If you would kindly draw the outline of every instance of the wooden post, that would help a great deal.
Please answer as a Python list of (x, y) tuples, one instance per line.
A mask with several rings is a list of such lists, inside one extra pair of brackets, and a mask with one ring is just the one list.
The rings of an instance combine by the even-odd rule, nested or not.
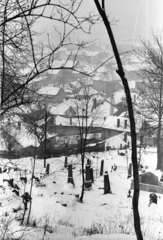
[(88, 165), (86, 165), (86, 175), (85, 184), (85, 188), (86, 190), (90, 190), (92, 188), (92, 184), (90, 170), (90, 166)]
[(108, 173), (108, 171), (105, 171), (104, 178), (104, 194), (111, 193), (110, 183)]
[(104, 160), (101, 161), (100, 176), (104, 175), (103, 174), (104, 166)]
[(73, 177), (73, 175), (72, 164), (69, 164), (68, 167), (68, 181), (66, 182), (74, 184)]

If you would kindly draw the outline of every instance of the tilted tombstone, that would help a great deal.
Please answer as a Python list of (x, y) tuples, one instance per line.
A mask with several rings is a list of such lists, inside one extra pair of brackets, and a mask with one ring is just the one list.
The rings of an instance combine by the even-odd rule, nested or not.
[(73, 175), (72, 164), (69, 164), (68, 167), (68, 181), (66, 182), (74, 184), (73, 177)]
[(103, 174), (104, 166), (104, 160), (101, 161), (100, 176), (104, 175)]
[(111, 193), (111, 190), (109, 178), (108, 171), (105, 171), (104, 178), (104, 194)]
[(86, 165), (86, 171), (85, 184), (85, 188), (86, 190), (90, 190), (92, 188), (92, 184), (90, 170), (90, 166), (88, 165)]

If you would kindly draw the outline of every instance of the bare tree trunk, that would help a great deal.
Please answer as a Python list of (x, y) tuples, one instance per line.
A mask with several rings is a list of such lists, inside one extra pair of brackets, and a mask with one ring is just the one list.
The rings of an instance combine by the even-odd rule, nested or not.
[(137, 237), (138, 240), (143, 240), (143, 239), (140, 226), (140, 218), (138, 209), (139, 191), (139, 176), (138, 172), (137, 155), (136, 137), (135, 122), (131, 97), (130, 91), (127, 80), (124, 73), (121, 61), (119, 55), (115, 40), (113, 35), (111, 27), (106, 14), (105, 11), (105, 2), (106, 1), (102, 0), (102, 8), (100, 5), (98, 0), (94, 0), (95, 3), (100, 15), (101, 15), (103, 21), (109, 36), (113, 50), (117, 63), (118, 68), (117, 73), (120, 77), (122, 81), (125, 91), (128, 108), (130, 123), (131, 134), (132, 144), (132, 156), (134, 184), (133, 205), (134, 225), (135, 230)]
[(157, 143), (156, 141), (157, 145), (157, 169), (161, 170), (162, 164), (162, 158), (161, 154), (162, 156), (161, 151), (161, 119), (160, 118), (162, 117), (159, 117), (159, 121), (157, 135)]
[(84, 173), (84, 155), (83, 152), (81, 156), (82, 158), (82, 171), (81, 169), (82, 173), (82, 189), (80, 198), (80, 202), (83, 203), (84, 193), (84, 186), (85, 182)]
[[(162, 158), (161, 143), (161, 134), (162, 122), (161, 124), (162, 118), (162, 90), (163, 86), (162, 79), (161, 79), (160, 83), (161, 84), (160, 89), (161, 89), (159, 99), (160, 97), (159, 102), (159, 114), (158, 118), (159, 116), (158, 122), (159, 120), (158, 125), (157, 140), (157, 169), (162, 170), (163, 165), (162, 162)], [(162, 57), (161, 59), (161, 67), (162, 65)], [(161, 74), (162, 75), (162, 72), (161, 70)], [(162, 76), (161, 76), (161, 78), (162, 78)]]
[[(36, 156), (36, 149), (35, 147), (34, 153), (33, 161), (34, 159), (32, 170), (31, 187), (30, 185), (30, 195), (31, 199), (32, 199), (32, 195), (33, 181), (33, 177), (35, 172), (35, 168)], [(31, 201), (30, 199), (30, 203), (29, 210), (27, 220), (27, 226), (29, 224), (29, 220), (31, 212), (32, 202), (32, 200)], [(36, 136), (35, 138), (35, 145), (36, 147)]]
[(47, 109), (45, 112), (45, 127), (44, 134), (45, 138), (44, 143), (44, 168), (46, 168), (46, 141), (47, 135), (46, 137), (47, 133)]

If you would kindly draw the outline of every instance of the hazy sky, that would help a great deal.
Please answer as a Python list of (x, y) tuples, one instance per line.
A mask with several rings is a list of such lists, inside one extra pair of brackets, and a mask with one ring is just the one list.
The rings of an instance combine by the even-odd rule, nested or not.
[[(119, 41), (127, 41), (142, 38), (146, 38), (150, 37), (150, 34), (153, 29), (155, 31), (159, 29), (163, 29), (163, 0), (106, 0), (106, 10), (108, 14), (110, 13), (111, 20), (113, 17), (119, 21), (116, 26), (112, 27), (115, 35)], [(93, 0), (84, 0), (80, 10), (83, 14), (92, 10), (97, 13), (96, 7)], [(93, 28), (93, 36), (101, 39), (101, 34), (104, 39), (107, 35), (105, 29), (103, 25), (99, 26), (99, 25)], [(40, 30), (46, 29), (46, 33), (47, 32), (51, 33), (53, 28), (50, 22), (46, 20), (37, 25)], [(67, 1), (65, 0), (62, 2)], [(40, 0), (43, 1), (45, 0)], [(57, 0), (52, 0), (55, 1)]]

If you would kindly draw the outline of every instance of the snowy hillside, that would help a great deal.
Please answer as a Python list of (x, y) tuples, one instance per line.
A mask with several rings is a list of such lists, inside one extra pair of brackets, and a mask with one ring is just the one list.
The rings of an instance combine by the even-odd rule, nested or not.
[[(87, 158), (91, 159), (92, 166), (94, 170), (94, 182), (91, 190), (85, 192), (83, 204), (79, 202), (79, 196), (81, 192), (82, 180), (80, 172), (81, 167), (80, 160), (80, 156), (72, 156), (68, 157), (68, 163), (73, 163), (73, 177), (75, 185), (67, 184), (68, 170), (64, 166), (65, 157), (46, 159), (50, 166), (50, 174), (41, 178), (40, 184), (35, 180), (32, 192), (32, 209), (29, 226), (20, 226), (20, 220), (22, 217), (24, 207), (21, 196), (25, 192), (29, 192), (30, 187), (31, 171), (32, 158), (28, 158), (13, 160), (17, 168), (12, 169), (13, 165), (7, 160), (1, 159), (1, 165), (2, 169), (7, 169), (7, 171), (0, 174), (0, 194), (1, 230), (0, 234), (10, 234), (5, 239), (10, 239), (9, 236), (13, 234), (14, 239), (18, 239), (23, 234), (23, 239), (43, 239), (47, 240), (58, 239), (75, 239), (79, 240), (90, 239), (94, 240), (105, 239), (129, 239), (133, 240), (136, 239), (133, 224), (132, 199), (126, 197), (131, 184), (131, 178), (127, 178), (127, 160), (126, 156), (119, 156), (117, 150), (113, 150), (109, 152), (87, 154)], [(163, 198), (161, 194), (157, 194), (159, 203), (148, 206), (149, 202), (149, 192), (140, 191), (140, 195), (139, 208), (141, 220), (141, 228), (145, 239), (163, 239), (163, 207)], [(155, 171), (156, 165), (156, 150), (151, 148), (146, 150), (142, 157), (142, 164), (147, 167), (146, 171), (153, 171), (158, 177), (162, 173)], [(104, 171), (108, 171), (112, 193), (104, 195), (104, 177), (99, 175), (101, 160), (104, 160)], [(43, 167), (43, 160), (36, 159), (35, 178), (40, 178), (46, 170)], [(12, 177), (19, 188), (19, 197), (14, 192), (7, 182), (2, 179), (10, 180)], [(11, 231), (4, 233), (3, 230), (7, 222)], [(27, 177), (27, 183), (20, 181), (20, 177)], [(111, 168), (115, 163), (117, 170), (111, 172)], [(29, 202), (26, 214), (25, 221), (28, 214), (29, 208)], [(130, 156), (128, 156), (128, 162), (130, 162)], [(25, 171), (19, 171), (19, 168), (23, 169)], [(16, 213), (14, 209), (20, 209)], [(11, 169), (8, 174), (9, 166)], [(131, 195), (134, 193), (132, 189)], [(17, 217), (17, 221), (14, 219)]]

